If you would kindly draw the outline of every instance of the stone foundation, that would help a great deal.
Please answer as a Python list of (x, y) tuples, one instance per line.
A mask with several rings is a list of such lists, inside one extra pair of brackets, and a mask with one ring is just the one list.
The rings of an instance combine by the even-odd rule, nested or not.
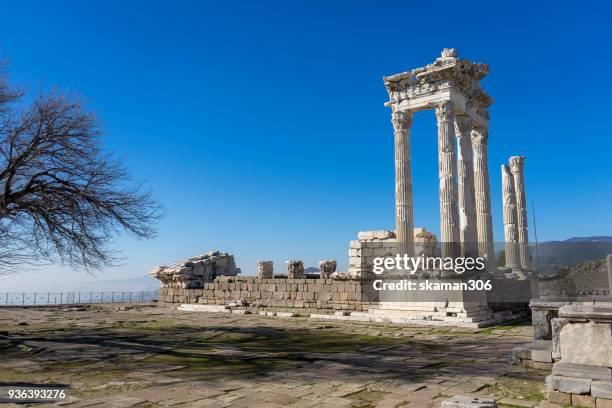
[(159, 288), (158, 293), (158, 301), (161, 305), (174, 307), (178, 304), (191, 303), (218, 305), (225, 305), (237, 300), (243, 300), (246, 304), (245, 309), (284, 311), (298, 311), (304, 313), (332, 313), (339, 310), (352, 311), (365, 311), (377, 304), (377, 293), (372, 288), (371, 281), (366, 280), (348, 279), (343, 280), (310, 278), (294, 279), (279, 277), (268, 279), (260, 279), (256, 277), (244, 276), (246, 277), (219, 277), (213, 282), (205, 283), (203, 289)]

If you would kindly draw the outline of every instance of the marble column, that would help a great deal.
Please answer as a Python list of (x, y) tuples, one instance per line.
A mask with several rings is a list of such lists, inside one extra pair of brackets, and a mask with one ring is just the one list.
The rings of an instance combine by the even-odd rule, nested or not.
[(414, 233), (412, 185), (411, 170), (410, 137), (410, 129), (412, 122), (412, 112), (408, 111), (402, 111), (394, 109), (392, 115), (392, 122), (394, 129), (395, 155), (395, 183), (396, 205), (396, 231), (398, 246), (398, 254), (412, 256), (414, 256)]
[(476, 228), (476, 211), (474, 199), (474, 186), (473, 157), (470, 134), (472, 127), (472, 119), (466, 115), (457, 115), (455, 118), (455, 130), (458, 147), (457, 165), (458, 171), (458, 194), (459, 216), (461, 251), (462, 256), (477, 256), (478, 252)]
[(520, 269), (520, 257), (518, 243), (517, 212), (515, 188), (513, 176), (510, 169), (507, 165), (501, 165), (502, 175), (503, 213), (504, 227), (505, 249), (505, 259), (506, 267), (516, 269)]
[(474, 179), (475, 200), (477, 227), (478, 250), (479, 256), (487, 259), (487, 268), (491, 270), (496, 270), (497, 264), (494, 254), (494, 248), (492, 226), (491, 211), (490, 188), (488, 166), (488, 154), (487, 150), (488, 140), (488, 129), (481, 127), (472, 128), (471, 136), (473, 151)]
[(436, 111), (438, 130), (438, 145), (440, 196), (440, 223), (442, 252), (442, 256), (447, 257), (452, 257), (459, 256), (460, 252), (458, 199), (457, 186), (457, 173), (456, 148), (453, 104), (449, 101), (439, 103), (436, 107)]
[(526, 201), (524, 177), (524, 156), (513, 156), (509, 158), (510, 167), (514, 180), (516, 192), (516, 200), (518, 219), (517, 225), (518, 229), (518, 235), (520, 255), (520, 264), (523, 269), (530, 269), (530, 259), (528, 243), (528, 227)]

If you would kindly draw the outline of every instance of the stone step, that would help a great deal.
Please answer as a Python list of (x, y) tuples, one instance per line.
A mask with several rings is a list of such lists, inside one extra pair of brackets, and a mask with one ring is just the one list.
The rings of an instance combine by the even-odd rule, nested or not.
[(195, 304), (182, 304), (176, 309), (180, 311), (195, 312), (202, 312), (223, 313), (230, 313), (231, 311), (229, 307), (225, 305), (217, 305)]

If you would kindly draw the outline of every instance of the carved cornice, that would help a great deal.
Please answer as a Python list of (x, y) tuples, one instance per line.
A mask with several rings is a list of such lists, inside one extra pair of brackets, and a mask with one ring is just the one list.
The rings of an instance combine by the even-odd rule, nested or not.
[(518, 172), (522, 172), (524, 167), (524, 164), (525, 156), (513, 156), (509, 158), (509, 160), (510, 168), (513, 174)]
[(402, 131), (407, 129), (411, 126), (412, 120), (412, 112), (403, 110), (394, 109), (392, 113), (392, 123), (395, 131)]

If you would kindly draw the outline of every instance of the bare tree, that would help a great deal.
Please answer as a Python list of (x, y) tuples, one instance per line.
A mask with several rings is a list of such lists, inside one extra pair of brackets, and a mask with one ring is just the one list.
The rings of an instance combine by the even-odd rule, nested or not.
[(60, 93), (47, 93), (26, 104), (25, 93), (14, 89), (7, 82), (5, 70), (0, 71), (0, 271), (13, 271), (23, 263), (57, 262), (88, 270), (114, 265), (118, 259), (117, 253), (108, 246), (116, 235), (125, 232), (139, 238), (152, 238), (155, 234), (155, 222), (162, 212), (149, 193), (143, 190), (141, 185), (134, 185), (124, 167), (100, 146), (102, 133), (96, 116), (87, 110), (79, 99)]

